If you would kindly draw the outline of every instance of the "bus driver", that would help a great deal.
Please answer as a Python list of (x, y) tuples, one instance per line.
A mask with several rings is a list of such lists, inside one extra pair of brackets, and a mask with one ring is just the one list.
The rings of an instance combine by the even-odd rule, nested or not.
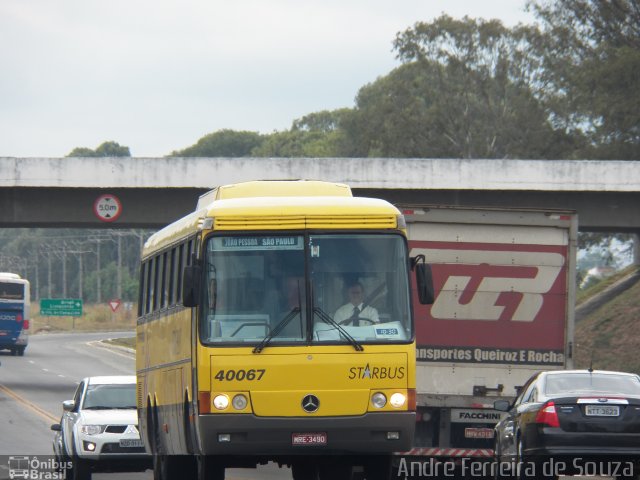
[(379, 322), (378, 310), (369, 305), (364, 305), (364, 286), (359, 282), (353, 282), (347, 289), (347, 293), (349, 302), (338, 308), (334, 315), (334, 320), (341, 325), (348, 325), (359, 326), (363, 320), (366, 325)]

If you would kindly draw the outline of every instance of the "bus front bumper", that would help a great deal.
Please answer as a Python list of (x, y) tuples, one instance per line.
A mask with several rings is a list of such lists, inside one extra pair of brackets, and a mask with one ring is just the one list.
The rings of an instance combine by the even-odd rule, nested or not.
[(246, 414), (200, 415), (198, 419), (202, 453), (207, 455), (234, 454), (269, 455), (277, 454), (286, 455), (308, 455), (334, 453), (360, 453), (364, 454), (387, 453), (409, 450), (412, 445), (415, 426), (415, 412), (393, 412), (391, 413), (370, 413), (360, 416), (326, 417), (258, 417)]

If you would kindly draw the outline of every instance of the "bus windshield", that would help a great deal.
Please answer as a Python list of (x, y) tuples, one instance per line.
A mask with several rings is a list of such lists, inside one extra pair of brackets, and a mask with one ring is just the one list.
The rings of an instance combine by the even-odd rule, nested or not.
[(359, 233), (334, 233), (213, 236), (207, 239), (205, 259), (205, 290), (200, 327), (201, 340), (208, 344), (257, 344), (267, 339), (270, 344), (328, 344), (410, 342), (414, 336), (410, 317), (409, 275), (406, 259), (406, 242), (400, 234)]

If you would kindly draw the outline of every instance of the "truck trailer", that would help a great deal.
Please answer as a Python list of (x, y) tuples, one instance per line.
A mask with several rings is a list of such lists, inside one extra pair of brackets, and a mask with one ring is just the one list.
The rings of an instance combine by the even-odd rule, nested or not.
[(431, 265), (436, 296), (433, 305), (423, 305), (414, 300), (417, 342), (417, 422), (414, 447), (403, 455), (414, 460), (448, 462), (463, 458), (489, 461), (493, 457), (494, 427), (503, 414), (493, 409), (494, 400), (513, 399), (529, 377), (539, 370), (571, 368), (573, 356), (574, 314), (576, 282), (577, 214), (571, 211), (443, 206), (399, 206), (406, 218), (411, 258), (422, 254), (426, 263)]

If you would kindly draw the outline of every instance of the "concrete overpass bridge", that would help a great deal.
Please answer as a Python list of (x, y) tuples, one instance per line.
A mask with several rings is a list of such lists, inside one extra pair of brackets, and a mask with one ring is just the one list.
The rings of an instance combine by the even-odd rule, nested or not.
[(584, 231), (640, 232), (640, 161), (503, 160), (457, 159), (308, 158), (0, 158), (0, 227), (160, 228), (194, 209), (198, 196), (214, 186), (248, 180), (305, 178), (349, 183), (356, 195), (380, 197), (397, 204), (430, 204), (526, 207), (570, 209), (578, 211), (580, 227)]

